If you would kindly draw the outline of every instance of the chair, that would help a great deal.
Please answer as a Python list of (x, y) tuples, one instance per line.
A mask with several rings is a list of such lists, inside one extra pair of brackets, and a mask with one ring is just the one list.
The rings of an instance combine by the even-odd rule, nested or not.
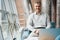
[(31, 32), (31, 31), (26, 28), (22, 30), (21, 35), (21, 40), (23, 40), (27, 38)]
[(56, 26), (55, 22), (51, 22), (51, 28), (55, 28)]

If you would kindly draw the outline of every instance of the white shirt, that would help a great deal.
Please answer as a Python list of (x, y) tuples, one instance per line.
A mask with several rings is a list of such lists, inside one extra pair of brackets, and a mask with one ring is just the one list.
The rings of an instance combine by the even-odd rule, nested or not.
[(27, 28), (32, 31), (34, 31), (34, 28), (39, 27), (43, 27), (50, 28), (50, 24), (49, 17), (47, 14), (43, 13), (39, 14), (41, 15), (36, 15), (36, 12), (32, 13), (28, 18), (27, 23)]

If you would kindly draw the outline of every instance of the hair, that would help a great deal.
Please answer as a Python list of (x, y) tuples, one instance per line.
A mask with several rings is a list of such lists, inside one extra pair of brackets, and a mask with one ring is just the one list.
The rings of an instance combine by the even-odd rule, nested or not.
[(37, 2), (33, 2), (39, 4), (41, 5), (41, 1), (35, 1)]

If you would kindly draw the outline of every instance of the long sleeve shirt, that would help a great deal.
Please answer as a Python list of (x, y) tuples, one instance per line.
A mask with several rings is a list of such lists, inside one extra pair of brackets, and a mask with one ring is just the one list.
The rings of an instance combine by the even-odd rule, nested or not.
[(36, 12), (32, 13), (28, 18), (27, 23), (27, 28), (32, 31), (36, 30), (34, 28), (40, 27), (44, 27), (47, 28), (45, 29), (50, 28), (50, 24), (49, 17), (46, 13), (41, 13), (40, 15), (36, 15)]

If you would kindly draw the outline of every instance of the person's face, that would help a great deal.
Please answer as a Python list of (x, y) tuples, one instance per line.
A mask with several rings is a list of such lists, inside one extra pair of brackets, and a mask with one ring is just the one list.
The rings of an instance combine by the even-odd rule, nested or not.
[(41, 5), (36, 3), (34, 4), (34, 8), (37, 13), (41, 12)]

